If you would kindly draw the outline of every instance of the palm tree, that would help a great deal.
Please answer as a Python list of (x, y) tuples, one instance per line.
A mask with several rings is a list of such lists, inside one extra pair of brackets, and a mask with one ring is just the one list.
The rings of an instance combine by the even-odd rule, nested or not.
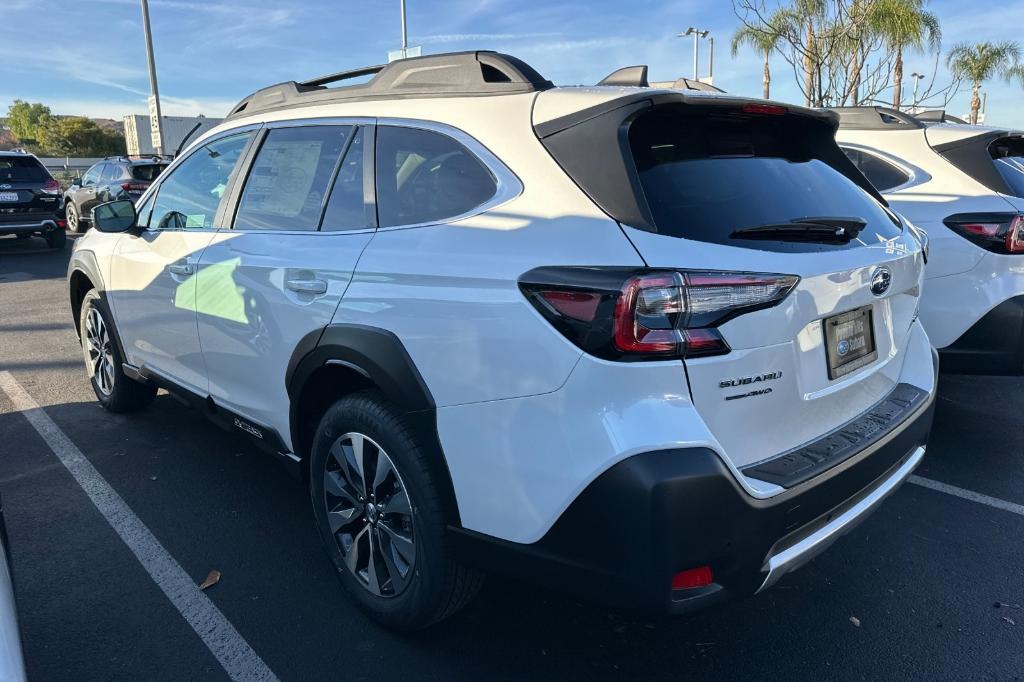
[(872, 5), (870, 24), (875, 34), (883, 38), (891, 50), (895, 51), (895, 60), (893, 68), (893, 107), (899, 109), (901, 105), (903, 70), (903, 52), (908, 49), (922, 51), (927, 47), (937, 51), (941, 42), (941, 31), (937, 17), (924, 9), (926, 0), (876, 0)]
[(780, 23), (773, 18), (769, 20), (765, 26), (757, 27), (746, 25), (741, 28), (733, 35), (731, 43), (731, 51), (734, 58), (737, 54), (739, 49), (742, 45), (749, 45), (764, 57), (763, 70), (763, 99), (770, 99), (771, 70), (769, 60), (772, 53), (778, 49), (783, 37), (783, 33)]
[(1021, 56), (1021, 49), (1018, 43), (1011, 41), (1004, 41), (996, 43), (985, 42), (973, 45), (965, 43), (961, 43), (953, 47), (947, 57), (947, 64), (954, 77), (969, 80), (972, 84), (972, 90), (970, 124), (976, 124), (981, 104), (980, 89), (983, 82), (998, 74), (1008, 81), (1017, 80), (1024, 82), (1024, 70), (1019, 63)]

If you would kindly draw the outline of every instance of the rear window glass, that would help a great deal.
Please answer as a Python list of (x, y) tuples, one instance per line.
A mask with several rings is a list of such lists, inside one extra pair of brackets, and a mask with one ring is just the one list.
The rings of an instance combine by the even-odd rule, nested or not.
[(31, 157), (3, 156), (0, 160), (0, 181), (17, 181), (21, 182), (44, 181), (49, 178), (49, 174), (46, 170), (36, 159)]
[(167, 166), (166, 164), (147, 164), (145, 165), (131, 165), (131, 174), (133, 179), (137, 180), (150, 182), (154, 181)]
[[(808, 134), (805, 123), (790, 117), (690, 114), (668, 111), (655, 111), (639, 117), (630, 127), (629, 139), (643, 191), (659, 233), (682, 238), (752, 248), (794, 251), (823, 248), (848, 248), (898, 236), (901, 231), (881, 205), (848, 178), (819, 157), (819, 137)], [(858, 238), (843, 246), (744, 240), (731, 235), (737, 230), (823, 217), (859, 220), (867, 223)]]

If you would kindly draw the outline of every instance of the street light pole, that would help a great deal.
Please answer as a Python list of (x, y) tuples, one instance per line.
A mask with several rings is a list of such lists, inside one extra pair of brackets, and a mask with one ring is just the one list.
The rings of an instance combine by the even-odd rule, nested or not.
[(402, 41), (401, 42), (401, 51), (403, 60), (407, 57), (407, 50), (408, 46), (407, 33), (406, 6), (406, 0), (400, 0), (401, 32)]
[(925, 76), (916, 72), (911, 74), (911, 76), (914, 80), (913, 91), (913, 107), (916, 109), (918, 106), (918, 87), (920, 82)]
[(709, 40), (709, 55), (708, 59), (709, 65), (709, 83), (713, 84), (713, 75), (714, 53), (714, 37), (710, 35)]
[(148, 0), (141, 0), (141, 5), (148, 63), (149, 77), (153, 101), (153, 111), (151, 115), (151, 126), (153, 116), (155, 116), (155, 123), (159, 144), (155, 146), (155, 152), (159, 155), (163, 155), (162, 115), (160, 103), (152, 41), (152, 37), (148, 5)]
[[(678, 37), (687, 37), (692, 34), (694, 36), (693, 57), (693, 80), (699, 80), (699, 39), (709, 36), (709, 31), (692, 27), (689, 27), (685, 33), (678, 34)], [(713, 42), (712, 49), (713, 51)]]

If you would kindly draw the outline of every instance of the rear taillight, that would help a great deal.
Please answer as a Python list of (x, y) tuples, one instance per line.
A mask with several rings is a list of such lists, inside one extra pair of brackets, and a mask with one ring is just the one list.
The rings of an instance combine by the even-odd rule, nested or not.
[(61, 190), (61, 187), (58, 181), (53, 178), (49, 178), (41, 187), (41, 191), (47, 194), (60, 194)]
[(143, 183), (124, 183), (120, 186), (124, 191), (132, 193), (143, 193), (148, 186), (148, 184)]
[(526, 272), (520, 280), (521, 290), (544, 317), (578, 346), (595, 356), (614, 359), (698, 357), (728, 353), (730, 349), (717, 327), (735, 316), (779, 304), (796, 285), (800, 278), (790, 275), (695, 271), (640, 270), (623, 268), (545, 267)]
[(1003, 254), (1024, 252), (1024, 215), (1013, 213), (967, 213), (950, 216), (944, 222), (949, 228), (976, 244), (990, 251)]

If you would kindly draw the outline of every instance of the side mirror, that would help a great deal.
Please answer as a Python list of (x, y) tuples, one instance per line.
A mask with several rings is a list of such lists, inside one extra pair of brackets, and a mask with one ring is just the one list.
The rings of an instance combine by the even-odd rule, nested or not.
[(73, 178), (71, 184), (71, 186), (76, 186), (81, 187), (83, 182), (83, 178), (80, 176), (76, 176), (78, 177)]
[(133, 202), (126, 200), (119, 200), (100, 204), (93, 209), (93, 226), (102, 233), (118, 233), (127, 231), (136, 225), (137, 217), (136, 210)]

